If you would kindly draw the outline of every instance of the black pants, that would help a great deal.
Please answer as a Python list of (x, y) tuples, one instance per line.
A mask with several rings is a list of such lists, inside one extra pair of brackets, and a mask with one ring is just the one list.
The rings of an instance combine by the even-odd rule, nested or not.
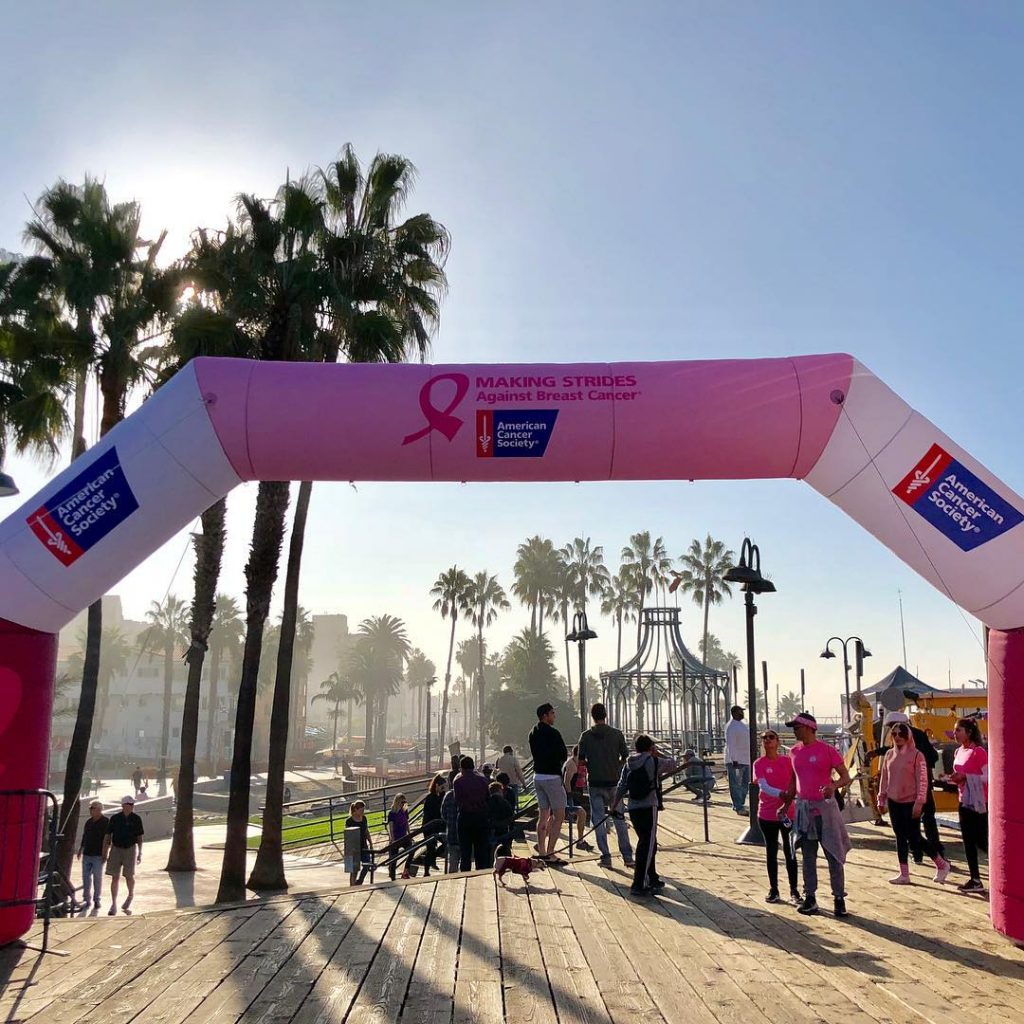
[(959, 812), (959, 818), (965, 853), (971, 879), (980, 879), (978, 860), (978, 849), (988, 853), (988, 814), (976, 812), (960, 805)]
[(486, 813), (460, 812), (458, 819), (458, 829), (460, 852), (460, 871), (469, 871), (472, 863), (478, 870), (492, 866), (490, 839), (490, 825)]
[(636, 891), (646, 888), (659, 879), (656, 869), (657, 835), (657, 808), (638, 808), (629, 810), (630, 819), (637, 836), (637, 842), (635, 856), (634, 876), (632, 888)]
[[(387, 849), (389, 863), (388, 867), (390, 879), (395, 881), (397, 864), (398, 860), (397, 856), (401, 850), (409, 848), (412, 844), (412, 839), (410, 835), (407, 835), (390, 843)], [(411, 854), (403, 860), (403, 873), (407, 873)]]
[(796, 858), (790, 839), (792, 829), (779, 822), (759, 818), (759, 824), (765, 840), (766, 864), (771, 891), (778, 892), (778, 842), (781, 837), (787, 872), (791, 892), (798, 890), (798, 870)]
[(939, 856), (944, 857), (946, 851), (941, 841), (935, 816), (936, 812), (933, 792), (929, 784), (928, 796), (923, 808), (916, 840), (912, 838), (910, 842), (910, 849), (916, 859), (921, 859), (925, 853), (932, 857)]

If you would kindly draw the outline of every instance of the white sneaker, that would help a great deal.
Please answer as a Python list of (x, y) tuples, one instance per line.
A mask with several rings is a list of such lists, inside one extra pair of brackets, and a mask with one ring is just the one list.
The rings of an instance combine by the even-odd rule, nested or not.
[(936, 873), (933, 879), (935, 883), (943, 884), (946, 880), (951, 871), (951, 864), (949, 861), (945, 861), (941, 867), (937, 867)]
[(898, 885), (908, 885), (912, 884), (909, 875), (904, 875), (902, 873), (889, 879), (889, 884)]

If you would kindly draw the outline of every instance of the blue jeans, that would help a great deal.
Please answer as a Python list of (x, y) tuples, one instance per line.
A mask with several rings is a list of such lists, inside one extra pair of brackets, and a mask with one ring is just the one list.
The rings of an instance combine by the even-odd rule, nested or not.
[(83, 884), (82, 889), (82, 901), (85, 906), (94, 901), (98, 906), (102, 892), (103, 862), (102, 856), (91, 856), (85, 855), (82, 859)]
[(730, 762), (728, 766), (728, 775), (731, 800), (734, 808), (738, 812), (743, 810), (747, 807), (750, 778), (750, 766), (741, 764), (734, 764)]
[[(595, 825), (595, 834), (597, 843), (602, 856), (611, 857), (608, 841), (608, 822), (606, 818), (608, 806), (614, 798), (615, 787), (596, 787), (590, 786), (588, 790), (591, 806), (591, 820)], [(630, 841), (628, 827), (624, 817), (613, 818), (617, 836), (619, 851), (624, 860), (633, 860), (633, 851)]]

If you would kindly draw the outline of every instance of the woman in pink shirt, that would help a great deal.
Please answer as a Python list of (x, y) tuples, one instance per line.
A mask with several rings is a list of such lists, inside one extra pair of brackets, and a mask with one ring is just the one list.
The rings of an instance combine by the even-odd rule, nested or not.
[(782, 794), (789, 789), (793, 778), (793, 767), (789, 756), (781, 755), (779, 735), (770, 729), (761, 734), (764, 755), (756, 760), (753, 767), (753, 776), (759, 787), (758, 821), (765, 839), (766, 864), (770, 887), (766, 903), (781, 903), (778, 882), (778, 843), (781, 835), (791, 897), (796, 904), (801, 901), (798, 885), (798, 872), (796, 858), (790, 840), (792, 824), (784, 813), (788, 808), (783, 805)]
[(889, 880), (891, 884), (910, 885), (909, 852), (911, 847), (923, 846), (936, 864), (935, 882), (943, 883), (950, 872), (950, 865), (930, 842), (925, 843), (920, 834), (920, 819), (929, 791), (927, 764), (923, 755), (917, 748), (908, 724), (897, 722), (891, 726), (890, 736), (892, 744), (886, 753), (881, 766), (878, 796), (878, 807), (881, 814), (888, 810), (893, 830), (896, 836), (899, 874)]
[(984, 885), (981, 880), (978, 862), (978, 849), (988, 853), (988, 817), (987, 810), (988, 780), (988, 757), (977, 722), (971, 718), (962, 718), (957, 721), (954, 736), (960, 744), (954, 755), (954, 771), (947, 778), (958, 785), (960, 802), (959, 817), (964, 848), (970, 874), (970, 879), (957, 888), (966, 893), (984, 892)]

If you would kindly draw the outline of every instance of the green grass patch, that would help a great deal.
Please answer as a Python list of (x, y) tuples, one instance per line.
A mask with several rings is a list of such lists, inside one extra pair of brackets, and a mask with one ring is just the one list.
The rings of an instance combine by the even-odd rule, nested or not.
[[(331, 841), (331, 816), (316, 818), (303, 818), (286, 815), (283, 821), (283, 833), (282, 838), (286, 849), (290, 848), (314, 845)], [(384, 814), (381, 810), (365, 814), (371, 833), (382, 830), (384, 822)], [(334, 816), (334, 832), (336, 841), (341, 841), (347, 814), (339, 814)], [(258, 849), (261, 836), (250, 836), (246, 842), (249, 849)], [(262, 819), (257, 816), (250, 819), (250, 823), (258, 826), (262, 824)]]

